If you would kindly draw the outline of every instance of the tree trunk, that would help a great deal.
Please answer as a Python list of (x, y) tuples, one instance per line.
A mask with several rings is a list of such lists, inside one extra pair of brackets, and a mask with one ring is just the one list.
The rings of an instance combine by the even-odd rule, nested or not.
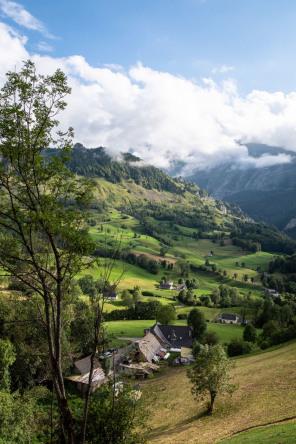
[(94, 368), (94, 363), (95, 357), (97, 350), (99, 338), (100, 324), (101, 326), (102, 311), (100, 307), (100, 301), (98, 302), (97, 311), (94, 335), (94, 345), (90, 360), (90, 370), (89, 377), (88, 386), (86, 394), (84, 410), (83, 420), (81, 432), (81, 444), (85, 444), (88, 414), (92, 384), (92, 380)]
[(209, 413), (211, 414), (213, 411), (214, 403), (216, 395), (216, 393), (211, 393), (211, 399), (209, 407)]

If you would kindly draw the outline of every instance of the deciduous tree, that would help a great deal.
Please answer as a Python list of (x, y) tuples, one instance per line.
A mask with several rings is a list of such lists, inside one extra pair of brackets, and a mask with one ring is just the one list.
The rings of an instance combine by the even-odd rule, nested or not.
[(210, 347), (208, 345), (200, 346), (200, 350), (195, 359), (195, 363), (191, 369), (187, 371), (187, 375), (190, 381), (193, 385), (191, 391), (195, 395), (197, 400), (203, 400), (207, 394), (210, 395), (209, 413), (213, 412), (214, 403), (216, 396), (225, 393), (231, 394), (235, 390), (235, 385), (230, 383), (231, 378), (230, 371), (233, 366), (233, 364), (227, 357), (223, 348), (219, 343), (217, 345)]
[[(33, 62), (27, 61), (20, 72), (11, 72), (7, 74), (8, 79), (0, 94), (0, 153), (2, 161), (0, 167), (0, 225), (1, 231), (0, 254), (0, 264), (7, 274), (13, 276), (28, 288), (38, 307), (42, 328), (46, 331), (52, 377), (61, 417), (61, 425), (67, 442), (75, 443), (75, 426), (65, 393), (62, 365), (63, 310), (69, 301), (72, 278), (81, 270), (88, 267), (90, 262), (89, 256), (95, 246), (87, 232), (86, 222), (88, 216), (85, 210), (91, 199), (92, 182), (84, 180), (78, 184), (66, 165), (72, 148), (71, 139), (73, 132), (71, 128), (65, 133), (58, 131), (55, 138), (54, 131), (59, 123), (56, 118), (57, 114), (66, 108), (65, 96), (70, 93), (64, 73), (58, 70), (52, 75), (45, 77), (37, 74)], [(45, 159), (44, 149), (51, 146), (57, 146), (57, 155)]]

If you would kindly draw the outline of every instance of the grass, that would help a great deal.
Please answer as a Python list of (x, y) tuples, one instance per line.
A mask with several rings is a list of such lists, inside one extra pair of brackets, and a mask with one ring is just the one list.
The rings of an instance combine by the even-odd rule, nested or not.
[[(206, 406), (206, 401), (196, 402), (190, 390), (190, 384), (186, 376), (186, 369), (181, 368), (168, 373), (166, 379), (157, 379), (143, 383), (141, 388), (147, 407), (151, 409), (151, 432), (148, 442), (164, 444), (188, 442), (204, 444), (218, 442), (247, 427), (263, 424), (296, 415), (296, 342), (294, 342), (268, 350), (260, 354), (236, 360), (236, 368), (233, 373), (234, 382), (240, 386), (231, 398), (218, 396), (216, 401), (214, 414), (210, 416), (205, 414)], [(270, 442), (277, 443), (286, 441), (275, 440)], [(255, 441), (245, 441), (256, 443), (260, 442), (255, 437)], [(236, 442), (246, 442), (241, 440)]]
[[(157, 321), (153, 320), (128, 320), (126, 321), (111, 321), (105, 324), (108, 329), (108, 333), (113, 334), (117, 337), (143, 337), (144, 333), (144, 329), (152, 326)], [(223, 343), (228, 343), (235, 337), (242, 337), (243, 333), (243, 326), (236, 324), (223, 324), (210, 322), (206, 324), (209, 331), (215, 331), (219, 335), (220, 339)], [(176, 320), (173, 325), (187, 325), (186, 320)]]
[(282, 444), (294, 444), (296, 435), (296, 421), (290, 421), (283, 424), (277, 424), (269, 426), (262, 427), (243, 432), (231, 438), (221, 441), (225, 444), (273, 444), (277, 443)]

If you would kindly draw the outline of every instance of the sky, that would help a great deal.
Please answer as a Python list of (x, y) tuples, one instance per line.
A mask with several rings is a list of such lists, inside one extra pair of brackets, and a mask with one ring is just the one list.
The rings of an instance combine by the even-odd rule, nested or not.
[(241, 169), (250, 166), (259, 168), (277, 163), (287, 163), (291, 161), (290, 153), (256, 159), (250, 158), (246, 148), (235, 143), (255, 142), (279, 146), (296, 152), (296, 0), (75, 0), (49, 1), (25, 0), (20, 3), (7, 0), (0, 0), (0, 85), (4, 84), (6, 71), (20, 68), (23, 61), (31, 57), (40, 73), (50, 74), (59, 67), (65, 72), (72, 90), (67, 109), (60, 117), (62, 127), (73, 126), (75, 131), (75, 142), (81, 142), (87, 147), (105, 146), (115, 154), (126, 151), (133, 152), (149, 163), (168, 169), (179, 160), (183, 163), (185, 174), (196, 168), (205, 168), (227, 161), (235, 162)]

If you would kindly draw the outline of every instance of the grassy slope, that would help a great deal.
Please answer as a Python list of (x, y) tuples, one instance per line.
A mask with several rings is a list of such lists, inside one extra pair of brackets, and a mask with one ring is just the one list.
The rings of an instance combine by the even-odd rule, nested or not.
[(218, 397), (216, 403), (216, 410), (212, 416), (204, 415), (206, 402), (196, 402), (190, 391), (190, 385), (186, 375), (186, 369), (173, 371), (164, 379), (149, 381), (142, 385), (147, 404), (152, 410), (150, 443), (213, 443), (229, 436), (233, 433), (250, 426), (262, 424), (296, 415), (296, 399), (295, 395), (296, 383), (296, 367), (295, 363), (296, 341), (253, 356), (237, 359), (237, 365), (234, 371), (234, 381), (239, 384), (239, 388), (232, 397)]
[(287, 444), (295, 444), (296, 430), (296, 420), (292, 421), (289, 421), (282, 424), (279, 424), (268, 426), (258, 428), (241, 433), (231, 438), (221, 441), (225, 444)]

